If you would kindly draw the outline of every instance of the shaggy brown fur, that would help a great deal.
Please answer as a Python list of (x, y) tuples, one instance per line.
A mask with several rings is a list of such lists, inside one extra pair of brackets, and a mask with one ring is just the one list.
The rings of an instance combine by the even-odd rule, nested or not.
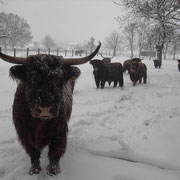
[(146, 83), (147, 79), (147, 68), (145, 64), (140, 62), (141, 63), (137, 62), (132, 62), (130, 65), (130, 78), (133, 83), (133, 85), (137, 85), (136, 84), (138, 80), (140, 84), (141, 83), (143, 78), (143, 83)]
[[(80, 74), (80, 70), (76, 67), (71, 66), (67, 65), (66, 66), (61, 63), (61, 58), (56, 56), (50, 55), (37, 55), (33, 56), (29, 56), (27, 59), (28, 63), (23, 65), (16, 65), (10, 68), (10, 74), (13, 79), (18, 79), (19, 82), (15, 96), (13, 106), (13, 119), (16, 130), (20, 141), (22, 145), (25, 149), (31, 160), (30, 174), (38, 174), (41, 170), (40, 161), (40, 157), (41, 151), (45, 146), (49, 145), (49, 151), (48, 155), (49, 159), (49, 164), (47, 168), (47, 173), (50, 175), (54, 175), (60, 172), (59, 161), (66, 149), (68, 128), (68, 122), (71, 114), (72, 108), (72, 95), (75, 81)], [(51, 107), (50, 113), (52, 117), (50, 118), (41, 118), (35, 117), (39, 112), (38, 106), (45, 107)]]
[(123, 66), (123, 72), (125, 72), (127, 70), (129, 74), (130, 68), (130, 64), (135, 61), (136, 62), (141, 62), (142, 59), (138, 58), (131, 58), (133, 59), (126, 60), (124, 61)]
[(132, 58), (131, 60), (133, 61), (140, 62), (143, 60), (139, 58)]
[(130, 65), (132, 61), (131, 59), (129, 60), (125, 60), (123, 63), (123, 72), (127, 72), (125, 71), (127, 70), (129, 74), (130, 66)]

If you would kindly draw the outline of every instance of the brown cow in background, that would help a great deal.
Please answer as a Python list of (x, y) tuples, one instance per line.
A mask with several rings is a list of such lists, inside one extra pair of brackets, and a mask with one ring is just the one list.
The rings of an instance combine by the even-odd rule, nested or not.
[(141, 83), (143, 78), (143, 83), (145, 84), (147, 80), (147, 68), (145, 64), (143, 63), (134, 61), (134, 63), (133, 61), (130, 65), (130, 68), (129, 72), (131, 73), (129, 73), (131, 81), (132, 81), (134, 86), (135, 86), (138, 81), (140, 82), (138, 83)]
[(144, 59), (136, 58), (132, 58), (128, 60), (126, 60), (124, 61), (123, 66), (123, 72), (125, 72), (127, 70), (129, 74), (130, 68), (130, 64), (135, 61), (136, 62), (140, 62)]

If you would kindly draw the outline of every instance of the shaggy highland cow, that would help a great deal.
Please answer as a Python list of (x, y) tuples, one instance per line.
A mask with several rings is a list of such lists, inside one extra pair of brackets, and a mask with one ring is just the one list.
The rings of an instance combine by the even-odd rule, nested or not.
[(119, 86), (122, 87), (123, 87), (124, 83), (123, 76), (123, 68), (121, 63), (116, 62), (114, 63), (109, 63), (108, 66), (108, 82), (110, 86), (111, 82), (114, 82), (114, 87), (116, 87), (119, 82)]
[(101, 88), (104, 88), (105, 84), (105, 83), (108, 79), (108, 75), (107, 64), (103, 62), (104, 61), (97, 59), (93, 59), (95, 60), (91, 60), (90, 63), (93, 67), (93, 72), (94, 78), (96, 85), (96, 86), (98, 89), (101, 85)]
[(178, 69), (180, 72), (180, 59), (177, 60), (178, 64)]
[(130, 73), (129, 73), (131, 81), (132, 81), (134, 86), (135, 86), (138, 80), (140, 84), (141, 83), (143, 78), (143, 83), (146, 83), (147, 79), (147, 68), (145, 64), (140, 62), (141, 63), (137, 62), (135, 62), (135, 61), (131, 63), (130, 66)]
[(100, 43), (99, 45), (93, 53), (86, 57), (73, 59), (69, 58), (64, 59), (63, 57), (42, 54), (29, 56), (26, 58), (8, 56), (0, 52), (0, 58), (10, 63), (19, 64), (10, 68), (10, 77), (19, 81), (14, 100), (13, 107), (13, 120), (20, 142), (25, 149), (31, 160), (31, 166), (29, 174), (37, 174), (41, 171), (40, 160), (41, 151), (45, 146), (49, 146), (49, 150), (48, 154), (49, 160), (49, 164), (47, 167), (47, 173), (50, 175), (57, 175), (60, 171), (59, 161), (65, 152), (67, 143), (68, 123), (71, 115), (72, 107), (72, 95), (75, 81), (80, 74), (80, 69), (71, 65), (79, 65), (90, 61), (97, 53), (101, 45)]
[(155, 59), (157, 60), (153, 60), (154, 62), (154, 66), (155, 68), (159, 68), (160, 70), (162, 63), (162, 61)]
[(118, 82), (119, 82), (119, 86), (122, 87), (124, 83), (123, 82), (123, 73), (122, 64), (120, 63), (108, 63), (101, 60), (100, 60), (94, 59), (96, 60), (91, 60), (90, 63), (93, 67), (93, 72), (96, 85), (97, 89), (98, 88), (101, 86), (102, 90), (104, 88), (106, 80), (109, 84), (110, 86), (111, 82), (114, 82), (114, 87), (116, 87)]

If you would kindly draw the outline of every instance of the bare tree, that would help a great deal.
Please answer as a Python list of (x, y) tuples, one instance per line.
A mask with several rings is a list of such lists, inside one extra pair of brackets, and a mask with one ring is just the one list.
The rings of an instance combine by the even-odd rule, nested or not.
[(137, 36), (137, 37), (139, 52), (139, 57), (140, 55), (140, 54), (142, 50), (142, 49), (146, 49), (147, 51), (148, 47), (145, 45), (147, 45), (148, 35), (149, 34), (148, 23), (145, 21), (141, 21), (137, 22), (136, 28)]
[(89, 42), (88, 40), (87, 49), (90, 50), (91, 54), (92, 52), (95, 48), (95, 38), (93, 37), (91, 37), (90, 40)]
[(33, 41), (33, 47), (34, 49), (38, 49), (40, 46), (38, 42), (37, 41)]
[(130, 48), (131, 53), (131, 57), (135, 56), (134, 55), (134, 46), (136, 31), (136, 23), (128, 23), (127, 26), (126, 25), (123, 32), (125, 36), (125, 37), (127, 40), (128, 44)]
[(135, 15), (135, 19), (140, 19), (144, 18), (151, 22), (151, 26), (156, 29), (156, 30), (158, 37), (156, 41), (157, 58), (161, 61), (162, 59), (162, 53), (164, 46), (164, 45), (167, 40), (167, 35), (168, 37), (167, 31), (169, 26), (174, 27), (172, 28), (176, 29), (180, 27), (180, 11), (179, 13), (180, 8), (180, 4), (178, 0), (145, 0), (147, 1), (141, 0), (120, 0), (119, 2), (115, 2), (116, 4), (125, 6), (130, 10), (130, 14)]
[(5, 52), (6, 51), (7, 45), (11, 45), (13, 47), (18, 46), (23, 47), (29, 43), (32, 39), (33, 38), (30, 30), (30, 26), (29, 25), (25, 19), (21, 18), (17, 15), (11, 14), (13, 13), (8, 14), (4, 13), (0, 13), (0, 38), (1, 44), (3, 44), (5, 48)]
[(176, 59), (176, 55), (179, 50), (180, 52), (180, 33), (176, 31), (174, 34), (173, 39), (172, 37), (170, 42), (168, 42), (168, 48), (170, 52), (173, 56), (172, 58), (175, 60)]
[(105, 46), (109, 49), (113, 50), (113, 56), (116, 56), (117, 55), (117, 51), (119, 47), (120, 48), (121, 41), (121, 37), (119, 33), (116, 31), (112, 32), (107, 38), (106, 36), (105, 42)]
[(50, 35), (46, 35), (43, 41), (43, 44), (46, 49), (52, 48), (56, 46), (56, 44), (52, 37)]

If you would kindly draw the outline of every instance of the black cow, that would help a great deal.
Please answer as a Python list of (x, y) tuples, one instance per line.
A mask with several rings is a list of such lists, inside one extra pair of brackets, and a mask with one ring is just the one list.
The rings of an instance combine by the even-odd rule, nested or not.
[(18, 79), (19, 81), (14, 100), (13, 107), (13, 120), (20, 142), (25, 149), (31, 160), (31, 167), (29, 173), (31, 174), (37, 174), (41, 171), (40, 160), (41, 150), (48, 145), (49, 149), (48, 155), (49, 159), (49, 164), (47, 168), (47, 173), (50, 175), (55, 175), (60, 172), (59, 161), (65, 152), (67, 143), (68, 126), (68, 122), (70, 118), (72, 109), (72, 95), (75, 81), (80, 74), (80, 69), (71, 65), (79, 65), (90, 61), (97, 53), (101, 45), (101, 43), (93, 53), (86, 57), (73, 59), (69, 58), (64, 59), (63, 57), (43, 54), (29, 56), (25, 58), (8, 56), (0, 52), (0, 58), (10, 63), (19, 64), (10, 68), (10, 76), (14, 79)]
[(123, 73), (122, 64), (120, 63), (110, 63), (104, 62), (101, 60), (97, 60), (91, 60), (90, 63), (93, 67), (93, 72), (96, 85), (97, 89), (98, 88), (101, 86), (102, 90), (104, 88), (106, 80), (109, 84), (112, 82), (114, 82), (114, 87), (116, 87), (118, 82), (119, 82), (119, 86), (122, 87), (124, 83), (123, 80)]
[(160, 70), (162, 63), (162, 61), (156, 59), (152, 61), (154, 61), (154, 66), (155, 68), (159, 68)]
[(178, 64), (178, 69), (180, 72), (180, 59), (177, 60)]
[(129, 71), (130, 78), (133, 83), (134, 87), (136, 84), (138, 80), (140, 84), (142, 81), (143, 78), (143, 83), (146, 83), (147, 79), (147, 68), (145, 64), (140, 62), (135, 62), (135, 61), (131, 63), (130, 66), (130, 73)]

